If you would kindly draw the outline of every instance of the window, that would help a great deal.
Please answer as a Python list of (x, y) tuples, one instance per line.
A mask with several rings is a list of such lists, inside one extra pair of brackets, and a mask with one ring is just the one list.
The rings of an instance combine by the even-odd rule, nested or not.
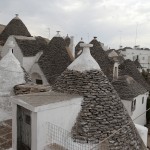
[(144, 102), (144, 97), (142, 97), (142, 105)]
[(144, 60), (145, 58), (146, 57), (141, 58)]
[(42, 80), (38, 79), (36, 79), (36, 84), (43, 84)]
[(13, 50), (12, 48), (12, 52), (13, 54)]
[(136, 107), (136, 99), (132, 101), (131, 110), (132, 111), (134, 111)]

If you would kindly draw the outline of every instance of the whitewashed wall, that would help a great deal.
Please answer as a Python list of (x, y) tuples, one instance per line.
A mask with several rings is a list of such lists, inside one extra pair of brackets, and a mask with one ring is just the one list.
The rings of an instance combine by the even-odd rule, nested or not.
[(147, 148), (147, 141), (148, 133), (148, 129), (146, 127), (136, 124), (135, 125), (136, 129), (137, 129), (139, 134), (143, 141)]
[[(131, 118), (135, 121), (133, 122), (140, 125), (145, 125), (146, 123), (146, 113), (143, 113), (146, 111), (146, 107), (147, 101), (148, 93), (147, 93), (140, 95), (133, 99), (136, 99), (136, 107), (132, 114)], [(134, 119), (140, 115), (142, 114), (144, 114), (135, 120)], [(144, 102), (142, 105), (142, 97), (144, 97)]]
[(35, 57), (35, 56), (31, 57), (23, 57), (23, 66), (26, 71), (29, 72), (34, 63), (36, 58)]
[(13, 52), (14, 56), (18, 59), (22, 67), (23, 65), (23, 55), (19, 47), (18, 48), (18, 44), (16, 42), (15, 38), (13, 36), (9, 36), (9, 37), (6, 42), (2, 49), (1, 56), (3, 57), (8, 53), (9, 49), (8, 43), (11, 41), (13, 41), (13, 42), (15, 45), (14, 49), (13, 47)]
[(132, 114), (131, 109), (131, 101), (129, 100), (122, 100), (122, 104), (123, 103), (125, 107), (128, 112), (128, 113), (131, 117)]
[(31, 72), (30, 71), (35, 63), (39, 61), (38, 60), (41, 56), (43, 53), (44, 52), (38, 52), (35, 56), (29, 57), (23, 57), (23, 66), (27, 72)]
[[(146, 123), (146, 113), (143, 113), (146, 111), (146, 107), (147, 101), (148, 93), (147, 93), (140, 95), (134, 98), (133, 99), (133, 100), (136, 99), (136, 105), (135, 110), (131, 112), (131, 108), (132, 102), (131, 100), (122, 100), (123, 103), (128, 112), (132, 119), (133, 120), (134, 120), (134, 123), (141, 125), (145, 125)], [(144, 102), (142, 105), (142, 99), (144, 96)], [(140, 115), (143, 114), (143, 115), (138, 118), (137, 117)], [(133, 119), (137, 118), (136, 120)]]
[[(48, 122), (64, 129), (69, 131), (70, 132), (75, 122), (79, 112), (80, 112), (81, 107), (81, 103), (83, 99), (82, 97), (77, 97), (79, 98), (74, 98), (70, 100), (66, 101), (59, 102), (57, 103), (53, 103), (48, 106), (49, 105), (44, 105), (44, 110), (40, 107), (36, 107), (38, 110), (38, 112), (32, 112), (31, 115), (31, 121), (32, 139), (31, 150), (44, 150), (45, 146), (46, 148), (48, 135), (47, 124)], [(17, 143), (17, 119), (16, 121), (17, 115), (17, 104), (15, 103), (14, 102), (12, 106), (13, 108), (13, 123), (12, 127), (13, 139), (12, 138), (13, 143), (13, 147), (15, 150)], [(62, 133), (58, 136), (60, 136), (60, 140), (62, 138), (64, 138)], [(28, 107), (27, 105), (23, 103), (23, 105), (25, 105), (27, 109)], [(59, 130), (57, 131), (56, 129), (56, 132), (59, 132)]]
[(40, 75), (43, 82), (43, 85), (49, 85), (49, 84), (46, 78), (38, 64), (39, 63), (34, 63), (34, 64), (31, 68), (29, 72), (29, 73), (32, 78), (32, 80), (35, 84), (36, 76), (35, 77), (31, 75), (34, 73), (38, 73)]
[[(63, 107), (59, 106), (59, 102), (57, 105), (56, 103), (56, 109), (53, 109), (45, 111), (39, 112), (37, 115), (37, 129), (38, 133), (37, 138), (38, 136), (37, 142), (38, 140), (37, 145), (38, 145), (36, 150), (44, 150), (43, 148), (44, 144), (46, 146), (47, 132), (46, 127), (46, 122), (49, 122), (70, 132), (71, 132), (71, 128), (72, 128), (76, 120), (76, 118), (81, 108), (81, 98), (77, 98), (79, 99), (76, 99), (76, 104), (72, 104), (69, 102), (61, 102), (67, 105)], [(62, 135), (61, 131), (60, 133), (60, 139), (65, 137), (61, 137)], [(59, 133), (59, 129), (58, 132), (56, 129), (56, 133), (57, 132)]]

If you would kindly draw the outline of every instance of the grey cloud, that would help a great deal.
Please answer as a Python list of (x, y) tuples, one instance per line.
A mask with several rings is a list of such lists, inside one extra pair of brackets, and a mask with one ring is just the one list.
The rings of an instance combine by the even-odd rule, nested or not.
[(148, 45), (147, 38), (146, 38), (149, 34), (149, 28), (146, 26), (150, 25), (150, 12), (149, 10), (150, 4), (149, 0), (127, 0), (125, 1), (119, 0), (61, 0), (15, 0), (0, 0), (0, 23), (6, 24), (13, 18), (15, 13), (19, 13), (20, 17), (27, 26), (32, 34), (39, 35), (48, 36), (48, 32), (47, 28), (50, 27), (51, 31), (51, 36), (54, 36), (56, 30), (62, 30), (62, 36), (67, 34), (75, 36), (77, 41), (81, 39), (79, 38), (83, 36), (86, 41), (94, 36), (98, 36), (101, 41), (110, 46), (118, 47), (119, 43), (120, 31), (122, 31), (122, 43), (126, 46), (134, 42), (130, 42), (134, 37), (135, 33), (136, 23), (139, 23), (139, 31), (138, 35), (140, 40), (140, 36), (142, 41), (143, 42), (139, 41), (142, 45)]

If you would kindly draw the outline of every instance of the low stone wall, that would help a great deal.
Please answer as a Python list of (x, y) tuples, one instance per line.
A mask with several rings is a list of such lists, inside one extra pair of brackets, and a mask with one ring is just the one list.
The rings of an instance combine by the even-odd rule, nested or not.
[(51, 87), (49, 86), (40, 85), (32, 84), (19, 84), (21, 85), (17, 85), (14, 87), (14, 91), (15, 95), (26, 94), (37, 93), (42, 92), (46, 92), (51, 90)]

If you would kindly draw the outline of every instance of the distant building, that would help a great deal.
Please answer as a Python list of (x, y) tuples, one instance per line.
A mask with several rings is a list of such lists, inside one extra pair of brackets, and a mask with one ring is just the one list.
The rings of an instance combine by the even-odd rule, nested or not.
[(135, 48), (126, 47), (121, 50), (121, 53), (125, 59), (129, 59), (133, 61), (138, 60), (140, 64), (142, 67), (142, 69), (146, 70), (148, 69), (149, 71), (150, 67), (150, 49), (146, 48), (141, 48), (138, 46), (133, 47)]
[[(138, 83), (131, 77), (126, 75), (127, 76), (120, 76), (116, 79), (112, 81), (112, 84), (116, 90), (120, 97), (124, 105), (132, 119), (133, 119), (134, 123), (139, 124), (144, 126), (146, 123), (146, 108), (147, 100), (149, 93), (145, 88)], [(142, 116), (139, 115), (143, 114)], [(140, 116), (139, 118), (136, 117)]]
[(107, 50), (106, 53), (110, 59), (114, 61), (115, 63), (116, 61), (120, 63), (119, 64), (123, 63), (124, 61), (123, 55), (122, 57), (119, 52), (114, 49), (109, 49), (111, 50)]

